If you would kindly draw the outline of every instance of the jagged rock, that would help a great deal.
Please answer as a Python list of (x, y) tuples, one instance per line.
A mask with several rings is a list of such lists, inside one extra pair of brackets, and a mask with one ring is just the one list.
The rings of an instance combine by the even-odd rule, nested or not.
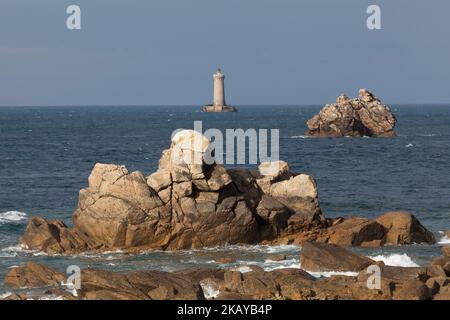
[(15, 288), (38, 288), (48, 286), (57, 286), (66, 281), (66, 276), (63, 274), (44, 265), (31, 262), (27, 262), (24, 266), (16, 267), (11, 268), (4, 280), (5, 285)]
[(281, 161), (265, 162), (261, 163), (258, 168), (261, 175), (268, 178), (272, 181), (281, 180), (283, 180), (290, 177), (291, 174), (289, 170), (289, 165), (284, 161), (279, 160)]
[[(309, 224), (320, 224), (323, 218), (318, 201), (317, 187), (312, 177), (290, 173), (287, 164), (283, 161), (262, 164), (261, 171), (265, 176), (257, 173), (257, 179), (250, 170), (240, 169), (226, 170), (223, 165), (211, 161), (210, 140), (201, 134), (191, 130), (184, 130), (173, 136), (170, 149), (163, 151), (157, 171), (146, 178), (140, 171), (131, 172), (124, 166), (109, 164), (96, 164), (89, 178), (89, 186), (80, 191), (78, 206), (73, 216), (74, 228), (70, 230), (60, 221), (47, 221), (38, 218), (31, 220), (21, 242), (31, 249), (44, 251), (48, 253), (70, 253), (89, 250), (132, 249), (181, 249), (228, 244), (251, 243), (274, 239), (288, 227), (287, 222), (292, 215), (303, 215), (296, 222), (296, 227), (307, 229)], [(264, 192), (258, 184), (258, 179), (267, 181), (268, 193)]]
[(28, 299), (26, 298), (28, 298), (26, 294), (10, 294), (4, 297), (0, 297), (0, 300), (11, 301), (23, 301)]
[(157, 192), (160, 192), (161, 190), (166, 188), (172, 184), (172, 181), (171, 174), (169, 170), (162, 169), (154, 173), (147, 178), (147, 183), (150, 188)]
[(297, 218), (301, 216), (302, 218), (301, 224), (309, 226), (312, 225), (321, 225), (324, 221), (324, 217), (318, 203), (318, 194), (316, 182), (311, 176), (303, 174), (293, 175), (287, 180), (276, 182), (270, 185), (267, 193), (274, 198), (292, 210), (297, 216)]
[(442, 257), (437, 257), (433, 259), (431, 265), (435, 266), (439, 266), (443, 268), (443, 269), (447, 275), (448, 276), (450, 276), (450, 257), (440, 256)]
[(286, 255), (282, 254), (278, 255), (272, 255), (267, 257), (267, 260), (272, 261), (283, 261), (287, 259)]
[(303, 269), (314, 272), (340, 271), (347, 272), (357, 272), (362, 270), (368, 266), (375, 263), (374, 261), (366, 257), (361, 256), (354, 253), (341, 247), (329, 244), (314, 242), (305, 242), (302, 247), (301, 252), (300, 263)]
[(394, 299), (399, 300), (430, 300), (432, 296), (431, 297), (430, 289), (423, 282), (419, 280), (414, 279), (409, 281), (408, 281), (402, 285), (399, 289), (395, 290)]
[(450, 245), (447, 245), (442, 247), (442, 252), (445, 257), (450, 258)]
[(450, 285), (450, 278), (446, 277), (432, 277), (427, 280), (425, 284), (429, 288), (431, 296), (432, 295), (434, 295), (440, 292), (442, 287), (445, 291), (445, 287)]
[(395, 245), (419, 243), (427, 243), (434, 244), (436, 240), (432, 232), (428, 231), (411, 213), (403, 211), (399, 211), (395, 212), (388, 212), (377, 218), (376, 221), (387, 229), (386, 238), (386, 243)]
[(94, 249), (98, 246), (93, 239), (88, 238), (74, 230), (69, 229), (63, 222), (54, 220), (48, 221), (40, 217), (31, 217), (24, 234), (21, 238), (20, 242), (26, 249), (33, 250), (38, 250), (46, 252), (50, 254), (70, 253), (80, 250)]
[(347, 218), (342, 222), (332, 226), (328, 230), (329, 236), (328, 243), (343, 246), (360, 246), (364, 247), (375, 246), (379, 246), (384, 243), (385, 231), (384, 227), (375, 221), (366, 218), (354, 217), (352, 218)]
[(200, 300), (204, 299), (203, 291), (199, 283), (191, 278), (187, 278), (186, 275), (180, 275), (158, 271), (147, 271), (145, 272), (139, 271), (128, 273), (127, 277), (128, 281), (136, 288), (137, 288), (142, 292), (147, 292), (147, 295), (153, 300)]
[(351, 136), (359, 136), (390, 137), (395, 136), (395, 130), (396, 119), (387, 105), (385, 105), (368, 90), (362, 89), (359, 92), (359, 98), (355, 99), (349, 99), (346, 95), (342, 95), (337, 98), (336, 104), (327, 104), (321, 111), (307, 122), (308, 130), (307, 134), (313, 136), (328, 136), (332, 137)]
[(101, 300), (105, 299), (110, 300), (150, 300), (174, 300), (178, 299), (189, 300), (193, 300), (204, 299), (203, 294), (200, 286), (193, 281), (183, 276), (159, 271), (137, 271), (124, 275), (113, 272), (97, 269), (83, 269), (81, 275), (81, 286), (80, 294), (89, 300)]

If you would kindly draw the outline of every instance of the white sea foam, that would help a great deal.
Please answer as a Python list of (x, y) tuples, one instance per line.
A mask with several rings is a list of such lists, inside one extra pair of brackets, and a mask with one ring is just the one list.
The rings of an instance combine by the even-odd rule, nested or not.
[(205, 298), (209, 300), (210, 299), (216, 298), (218, 297), (220, 293), (215, 282), (209, 279), (205, 279), (207, 280), (203, 280), (199, 283), (203, 291)]
[(301, 135), (296, 135), (289, 137), (292, 139), (307, 139), (312, 138), (311, 136)]
[(439, 135), (437, 134), (423, 134), (418, 136), (425, 137), (434, 137)]
[(13, 293), (9, 292), (5, 292), (5, 293), (0, 294), (0, 300), (3, 299), (4, 299), (11, 295)]
[(239, 267), (235, 267), (229, 270), (236, 271), (238, 271), (242, 273), (246, 273), (251, 272), (254, 270), (249, 266), (237, 266)]
[(22, 212), (16, 211), (8, 211), (6, 212), (0, 213), (0, 224), (12, 223), (16, 223), (20, 221), (24, 220), (27, 218), (27, 214)]
[[(246, 263), (247, 266), (236, 267), (231, 270), (239, 271), (243, 273), (252, 271), (251, 265), (255, 265), (263, 268), (267, 272), (282, 269), (301, 269), (301, 267), (299, 259), (294, 258), (280, 261), (267, 260), (263, 263), (255, 261), (237, 261), (240, 263)], [(354, 277), (359, 274), (355, 272), (341, 272), (337, 271), (323, 272), (312, 272), (305, 270), (306, 271), (313, 276), (317, 278), (326, 277), (330, 277), (336, 275), (340, 275), (345, 276)]]
[(446, 236), (444, 236), (439, 240), (438, 244), (450, 244), (450, 238)]
[(419, 267), (419, 265), (412, 260), (407, 254), (391, 254), (387, 255), (383, 255), (371, 256), (370, 258), (376, 261), (381, 261), (385, 263), (385, 265), (389, 266), (406, 267)]
[(61, 281), (61, 286), (66, 287), (66, 291), (70, 292), (74, 297), (78, 297), (78, 293), (76, 288), (75, 287), (73, 283), (68, 281), (68, 282)]
[[(47, 300), (54, 301), (59, 300), (63, 300), (65, 299), (61, 296), (51, 295), (44, 295), (46, 296), (42, 296), (37, 299), (40, 300)], [(36, 299), (28, 298), (30, 299), (26, 299), (29, 300), (34, 300)]]
[(313, 272), (307, 271), (308, 273), (317, 278), (325, 277), (338, 276), (342, 276), (355, 277), (359, 274), (356, 272), (341, 272), (337, 271), (321, 272)]
[(279, 253), (289, 251), (294, 251), (299, 250), (299, 247), (295, 245), (278, 245), (274, 246), (268, 246), (265, 250), (269, 253)]
[[(178, 253), (193, 254), (208, 252), (226, 252), (233, 251), (237, 252), (240, 251), (271, 254), (278, 253), (293, 251), (298, 252), (300, 249), (300, 247), (295, 245), (223, 245), (221, 246), (206, 247), (197, 249), (181, 250), (177, 251)], [(172, 251), (154, 250), (144, 251), (143, 254), (148, 253), (153, 253), (172, 254)]]
[(25, 247), (21, 245), (15, 245), (17, 246), (12, 246), (1, 249), (0, 253), (0, 257), (6, 258), (11, 257), (16, 257), (20, 254), (23, 254), (37, 256), (45, 256), (48, 254), (42, 251), (30, 250)]
[(264, 262), (263, 269), (268, 272), (279, 269), (285, 269), (289, 268), (296, 269), (300, 269), (300, 264), (299, 260), (294, 258), (295, 259), (290, 259), (279, 261), (267, 260)]

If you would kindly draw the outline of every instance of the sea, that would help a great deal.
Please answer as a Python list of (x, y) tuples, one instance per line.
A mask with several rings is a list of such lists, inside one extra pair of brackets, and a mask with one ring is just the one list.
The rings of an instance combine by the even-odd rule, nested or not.
[[(392, 265), (409, 267), (425, 265), (440, 254), (441, 246), (450, 242), (443, 232), (450, 229), (450, 105), (396, 105), (390, 106), (398, 119), (396, 138), (312, 138), (305, 136), (306, 121), (321, 109), (321, 105), (304, 105), (292, 106), (276, 105), (270, 106), (240, 106), (238, 113), (201, 113), (201, 106), (86, 106), (42, 107), (0, 107), (0, 296), (8, 292), (2, 281), (10, 268), (31, 261), (45, 263), (63, 272), (70, 266), (97, 267), (122, 272), (133, 270), (156, 270), (171, 271), (192, 267), (238, 268), (245, 273), (250, 265), (257, 265), (267, 270), (282, 268), (300, 268), (299, 255), (301, 248), (293, 245), (233, 245), (172, 252), (150, 251), (134, 254), (117, 251), (101, 253), (86, 253), (74, 256), (49, 256), (43, 253), (23, 250), (18, 244), (30, 216), (42, 216), (49, 219), (60, 219), (70, 226), (72, 214), (77, 204), (79, 190), (87, 185), (87, 179), (96, 162), (126, 165), (130, 171), (138, 170), (147, 175), (155, 171), (162, 151), (169, 147), (171, 134), (179, 128), (194, 129), (194, 121), (202, 121), (203, 129), (216, 128), (224, 131), (228, 129), (279, 129), (279, 158), (288, 162), (292, 171), (309, 174), (315, 177), (318, 185), (320, 206), (327, 217), (358, 215), (371, 218), (390, 210), (407, 210), (413, 212), (427, 228), (434, 232), (439, 242), (435, 245), (416, 244), (404, 246), (367, 249), (355, 248), (357, 252)], [(222, 257), (236, 258), (236, 263), (218, 264), (215, 259)], [(279, 262), (268, 259), (275, 254), (285, 254), (287, 259)], [(325, 277), (335, 273), (321, 273), (314, 276)], [(240, 166), (257, 168), (253, 163)]]

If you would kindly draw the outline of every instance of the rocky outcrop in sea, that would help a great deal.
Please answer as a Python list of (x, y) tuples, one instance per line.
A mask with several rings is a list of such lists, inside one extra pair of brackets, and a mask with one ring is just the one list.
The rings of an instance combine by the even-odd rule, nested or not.
[[(72, 255), (82, 252), (120, 250), (129, 253), (152, 249), (173, 250), (235, 244), (296, 244), (302, 246), (299, 267), (267, 271), (255, 265), (222, 268), (195, 268), (172, 272), (152, 271), (133, 271), (125, 274), (102, 269), (88, 268), (81, 270), (81, 289), (67, 290), (67, 275), (44, 265), (30, 262), (22, 266), (13, 266), (5, 278), (5, 284), (15, 290), (4, 299), (52, 298), (97, 300), (101, 299), (154, 300), (177, 299), (300, 299), (304, 300), (327, 299), (450, 299), (450, 254), (448, 245), (442, 249), (443, 255), (435, 259), (430, 266), (411, 268), (389, 266), (348, 250), (348, 247), (377, 247), (385, 245), (405, 245), (417, 243), (436, 243), (435, 237), (409, 212), (400, 211), (384, 213), (376, 218), (348, 217), (326, 218), (320, 207), (317, 186), (313, 176), (292, 172), (285, 161), (262, 163), (257, 170), (229, 169), (210, 160), (210, 140), (195, 131), (185, 130), (174, 136), (169, 149), (163, 151), (157, 171), (147, 177), (139, 171), (131, 172), (124, 166), (111, 164), (96, 164), (89, 178), (89, 186), (80, 191), (78, 205), (73, 216), (74, 227), (70, 228), (61, 221), (49, 221), (40, 217), (32, 217), (20, 242), (25, 249), (44, 251), (48, 254)], [(381, 269), (381, 289), (373, 290), (368, 287), (368, 268), (375, 265)], [(236, 259), (222, 257), (219, 263), (236, 264)], [(285, 255), (267, 257), (274, 261), (286, 259)], [(324, 273), (339, 274), (324, 278), (313, 274)], [(22, 291), (34, 287), (32, 293)]]
[(394, 129), (397, 121), (395, 116), (391, 111), (389, 107), (384, 104), (372, 93), (365, 89), (359, 90), (359, 98), (351, 99), (345, 94), (338, 97), (335, 104), (328, 104), (316, 115), (307, 122), (308, 130), (306, 134), (310, 136), (327, 137), (344, 137), (342, 136), (357, 137), (367, 136), (372, 137), (392, 137), (396, 135)]
[(89, 178), (89, 186), (80, 191), (78, 205), (73, 215), (74, 228), (69, 228), (61, 221), (48, 221), (40, 217), (31, 218), (20, 244), (27, 249), (43, 251), (49, 254), (71, 254), (86, 251), (124, 250), (133, 251), (153, 249), (174, 250), (231, 244), (281, 243), (300, 244), (306, 241), (314, 241), (346, 246), (376, 247), (387, 244), (394, 245), (417, 243), (435, 243), (434, 235), (423, 226), (410, 212), (392, 212), (384, 214), (374, 220), (360, 217), (326, 218), (320, 207), (316, 182), (312, 176), (291, 172), (287, 163), (280, 161), (261, 164), (258, 170), (238, 169), (227, 169), (222, 165), (209, 160), (209, 140), (201, 134), (191, 130), (184, 130), (174, 136), (170, 148), (163, 151), (157, 171), (146, 177), (140, 171), (130, 172), (125, 166), (110, 164), (96, 164)]

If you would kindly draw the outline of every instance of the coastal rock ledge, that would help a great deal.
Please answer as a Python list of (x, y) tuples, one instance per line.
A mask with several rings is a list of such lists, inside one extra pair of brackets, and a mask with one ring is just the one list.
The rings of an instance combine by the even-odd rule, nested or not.
[(392, 137), (396, 135), (394, 130), (396, 123), (396, 118), (388, 106), (385, 105), (373, 94), (364, 88), (359, 91), (359, 98), (351, 99), (344, 94), (338, 97), (335, 104), (328, 104), (316, 115), (307, 122), (308, 130), (306, 134), (310, 136), (327, 137), (342, 137), (344, 136), (357, 137), (367, 136), (372, 137)]
[[(262, 300), (445, 300), (450, 300), (450, 273), (437, 264), (420, 267), (404, 267), (388, 266), (381, 262), (377, 262), (338, 246), (320, 243), (305, 243), (300, 253), (301, 267), (281, 269), (267, 271), (255, 265), (247, 266), (245, 272), (235, 267), (225, 269), (203, 268), (193, 268), (170, 272), (152, 270), (121, 273), (93, 268), (82, 269), (80, 275), (80, 288), (76, 290), (67, 287), (68, 281), (65, 275), (44, 265), (33, 263), (12, 267), (5, 278), (5, 284), (14, 291), (25, 288), (34, 289), (27, 294), (16, 292), (2, 298), (8, 300), (45, 299), (84, 300), (204, 300), (249, 299)], [(380, 287), (373, 290), (369, 286), (373, 282), (370, 278), (373, 273), (370, 269), (374, 264), (380, 268)], [(351, 272), (347, 275), (332, 275), (328, 278), (312, 276), (314, 272), (336, 271)]]
[(209, 140), (201, 134), (191, 130), (183, 130), (173, 137), (171, 147), (163, 152), (156, 172), (146, 177), (139, 171), (129, 172), (125, 166), (109, 164), (96, 164), (89, 178), (89, 186), (80, 191), (78, 205), (73, 216), (74, 227), (70, 228), (61, 221), (49, 221), (40, 217), (32, 217), (20, 242), (25, 249), (44, 251), (49, 254), (72, 254), (84, 251), (97, 251), (117, 249), (136, 251), (152, 249), (173, 250), (230, 244), (285, 243), (301, 244), (306, 241), (315, 241), (345, 246), (379, 246), (387, 244), (435, 243), (435, 238), (412, 214), (405, 212), (393, 212), (385, 214), (374, 220), (359, 217), (337, 218), (330, 219), (324, 216), (319, 205), (317, 186), (312, 176), (291, 172), (287, 163), (280, 161), (260, 164), (259, 170), (237, 169), (225, 169), (223, 165), (206, 161), (210, 144)]

